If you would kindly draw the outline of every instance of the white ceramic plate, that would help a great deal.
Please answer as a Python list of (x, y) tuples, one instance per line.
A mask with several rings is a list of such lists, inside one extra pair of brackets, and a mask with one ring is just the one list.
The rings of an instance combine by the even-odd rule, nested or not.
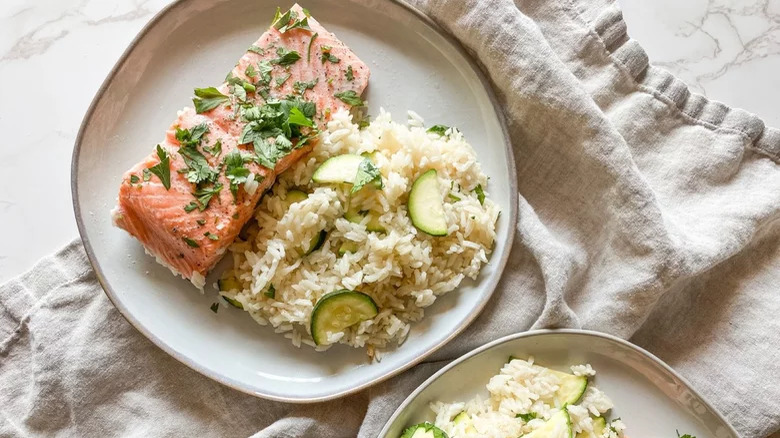
[[(115, 306), (142, 333), (168, 353), (199, 372), (232, 387), (265, 398), (296, 402), (313, 402), (346, 395), (398, 373), (416, 363), (454, 337), (475, 318), (493, 292), (510, 250), (516, 213), (516, 177), (502, 116), (484, 79), (462, 49), (425, 18), (399, 2), (385, 1), (310, 0), (303, 4), (326, 27), (351, 47), (371, 67), (371, 81), (366, 95), (373, 115), (383, 106), (400, 121), (406, 121), (406, 109), (414, 109), (430, 124), (441, 123), (458, 127), (473, 144), (486, 174), (490, 176), (489, 195), (502, 208), (494, 253), (478, 281), (468, 283), (437, 301), (427, 312), (423, 322), (415, 324), (405, 345), (389, 352), (380, 363), (368, 364), (364, 351), (339, 345), (322, 354), (307, 348), (298, 349), (267, 327), (258, 326), (247, 314), (223, 305), (215, 316), (208, 308), (218, 297), (212, 289), (203, 295), (146, 256), (138, 242), (110, 224), (109, 211), (114, 206), (122, 173), (153, 149), (181, 107), (189, 105), (193, 87), (217, 85), (246, 49), (266, 29), (278, 2), (267, 0), (179, 0), (157, 15), (131, 44), (105, 82), (86, 115), (74, 151), (72, 172), (74, 207), (82, 239), (100, 281)], [(218, 271), (209, 277), (208, 286), (216, 280)]]
[(491, 377), (497, 374), (510, 355), (520, 358), (534, 357), (535, 363), (569, 373), (570, 365), (590, 363), (596, 371), (595, 385), (606, 393), (614, 402), (611, 418), (621, 418), (627, 426), (626, 436), (676, 438), (676, 431), (702, 438), (738, 438), (738, 434), (714, 408), (692, 389), (687, 382), (659, 359), (648, 352), (628, 342), (603, 333), (575, 330), (541, 330), (511, 335), (494, 341), (472, 351), (452, 362), (428, 379), (401, 404), (380, 433), (379, 438), (397, 438), (405, 427), (425, 421), (434, 421), (434, 416), (428, 405), (434, 401), (465, 401), (478, 394), (484, 397), (489, 396), (485, 386)]

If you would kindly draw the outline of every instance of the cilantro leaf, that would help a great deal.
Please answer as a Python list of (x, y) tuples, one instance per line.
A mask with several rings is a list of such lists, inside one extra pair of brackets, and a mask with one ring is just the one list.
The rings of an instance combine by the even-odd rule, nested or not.
[(199, 205), (199, 210), (204, 211), (208, 206), (213, 196), (218, 195), (222, 188), (223, 188), (222, 184), (217, 184), (211, 187), (202, 187), (197, 189), (193, 194), (196, 198)]
[(196, 241), (187, 237), (182, 237), (183, 241), (189, 246), (193, 248), (199, 248), (200, 246)]
[(258, 75), (258, 73), (254, 66), (250, 64), (250, 65), (247, 66), (244, 73), (245, 73), (247, 77), (253, 78)]
[(276, 78), (275, 80), (276, 86), (277, 88), (282, 86), (291, 76), (291, 74), (290, 73), (286, 73), (281, 76)]
[(271, 61), (266, 60), (262, 60), (258, 62), (258, 72), (260, 76), (259, 81), (264, 84), (269, 84), (271, 80), (271, 75), (269, 74), (273, 71), (273, 67), (270, 62)]
[(475, 188), (474, 190), (481, 205), (484, 205), (485, 196), (484, 191), (480, 183)]
[(273, 284), (271, 284), (266, 292), (264, 292), (264, 294), (266, 297), (274, 299), (275, 297), (275, 292), (276, 292), (275, 288)]
[(314, 126), (313, 121), (305, 116), (302, 112), (298, 107), (292, 107), (290, 110), (289, 120), (289, 124), (293, 124), (301, 126), (312, 127)]
[(281, 16), (279, 9), (276, 13), (272, 25), (276, 29), (281, 33), (284, 33), (293, 29), (299, 28), (311, 31), (310, 27), (308, 25), (308, 19), (309, 17), (306, 13), (302, 20), (298, 20), (298, 16), (296, 12), (291, 9)]
[(438, 125), (438, 124), (428, 128), (426, 132), (430, 133), (434, 133), (439, 135), (441, 136), (445, 136), (446, 131), (451, 128), (447, 126), (443, 125)]
[(273, 169), (278, 161), (280, 159), (287, 155), (292, 149), (292, 144), (285, 136), (280, 134), (272, 142), (266, 139), (259, 139), (254, 142), (254, 148), (256, 157), (259, 163), (264, 166)]
[(223, 94), (214, 87), (209, 87), (207, 88), (196, 88), (194, 91), (196, 97), (192, 99), (197, 113), (200, 114), (211, 110), (223, 103), (228, 101), (229, 97)]
[(305, 91), (309, 89), (313, 89), (318, 82), (319, 78), (315, 78), (314, 80), (308, 82), (300, 81), (296, 81), (293, 86), (294, 91), (301, 95), (305, 93)]
[(224, 161), (226, 169), (225, 174), (230, 183), (230, 190), (234, 197), (237, 196), (238, 186), (246, 182), (250, 173), (249, 169), (244, 167), (244, 158), (238, 150), (235, 150), (225, 156)]
[(207, 231), (207, 232), (204, 233), (204, 236), (208, 238), (213, 241), (215, 241), (219, 240), (219, 236), (211, 233)]
[(168, 190), (170, 189), (170, 158), (167, 152), (158, 144), (157, 147), (157, 154), (160, 160), (158, 164), (149, 168), (148, 170), (159, 178), (164, 187)]
[(523, 420), (523, 421), (527, 423), (533, 419), (537, 418), (537, 414), (534, 412), (529, 412), (531, 413), (526, 413), (524, 414), (520, 413), (516, 414), (515, 418), (519, 418)]
[(260, 47), (255, 45), (252, 45), (246, 50), (260, 55), (263, 55), (265, 51), (264, 49)]
[(152, 173), (148, 170), (150, 169), (143, 169), (142, 173), (143, 175), (143, 181), (148, 181), (151, 179)]
[(214, 182), (218, 176), (218, 172), (211, 168), (205, 156), (197, 150), (196, 144), (188, 144), (178, 149), (178, 152), (183, 158), (188, 168), (186, 175), (189, 182), (196, 184), (201, 184), (205, 182)]
[(334, 96), (342, 101), (347, 104), (353, 106), (363, 106), (364, 103), (354, 90), (349, 90), (334, 94)]
[(198, 208), (199, 208), (198, 204), (195, 202), (193, 201), (188, 204), (184, 206), (184, 211), (188, 213), (189, 213), (193, 211)]
[(354, 75), (352, 65), (349, 65), (346, 71), (346, 73), (345, 75), (347, 80), (349, 81), (353, 81), (354, 79)]
[[(679, 431), (677, 429), (676, 431), (677, 437), (680, 438), (696, 438), (696, 437), (689, 434), (680, 435)], [(613, 429), (610, 425), (610, 427), (614, 432), (614, 427)]]
[(130, 177), (130, 182), (131, 184), (135, 184), (139, 182), (140, 180), (140, 179), (137, 175), (133, 174)]
[(284, 47), (278, 47), (276, 53), (277, 51), (278, 58), (271, 60), (270, 63), (284, 66), (291, 65), (298, 61), (300, 59), (300, 55), (297, 51), (293, 50), (289, 50)]
[(353, 194), (359, 191), (367, 184), (373, 182), (377, 188), (383, 188), (383, 183), (382, 178), (378, 168), (367, 158), (359, 164), (357, 173), (351, 191)]
[(221, 139), (218, 139), (211, 148), (205, 147), (204, 145), (203, 149), (210, 154), (215, 157), (217, 157), (221, 154), (222, 150), (222, 143)]

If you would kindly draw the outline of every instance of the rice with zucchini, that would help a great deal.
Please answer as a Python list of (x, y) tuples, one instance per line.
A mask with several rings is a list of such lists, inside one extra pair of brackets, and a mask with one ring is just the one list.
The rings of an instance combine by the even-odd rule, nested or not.
[(441, 126), (425, 127), (420, 117), (410, 111), (408, 124), (397, 123), (384, 111), (369, 125), (360, 127), (345, 110), (334, 113), (313, 152), (282, 175), (257, 207), (255, 218), (230, 248), (235, 266), (219, 281), (220, 292), (229, 303), (250, 313), (259, 324), (272, 326), (298, 346), (304, 343), (322, 350), (336, 343), (367, 348), (370, 357), (379, 354), (377, 350), (405, 340), (412, 322), (422, 319), (424, 311), (439, 296), (455, 289), (466, 278), (475, 279), (491, 253), (499, 209), (487, 196), (487, 178), (481, 170), (473, 150), (458, 130)]
[(423, 423), (409, 427), (402, 433), (401, 438), (516, 438), (521, 436), (529, 438), (622, 438), (625, 427), (620, 419), (608, 420), (607, 416), (613, 406), (612, 401), (591, 383), (595, 371), (588, 365), (571, 366), (571, 374), (535, 365), (532, 357), (526, 360), (511, 357), (497, 375), (492, 377), (486, 386), (490, 398), (475, 397), (467, 402), (446, 403), (439, 401), (430, 404), (436, 415), (435, 423)]

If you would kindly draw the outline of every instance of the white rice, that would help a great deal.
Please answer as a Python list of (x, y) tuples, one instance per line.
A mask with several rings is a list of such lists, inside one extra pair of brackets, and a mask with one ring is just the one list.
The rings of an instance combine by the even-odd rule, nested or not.
[[(486, 387), (489, 395), (487, 399), (477, 396), (466, 402), (458, 402), (446, 403), (438, 401), (431, 403), (430, 407), (436, 415), (435, 425), (447, 433), (450, 438), (515, 438), (529, 433), (543, 425), (551, 416), (560, 410), (563, 406), (556, 406), (553, 395), (559, 388), (559, 377), (540, 366), (534, 366), (532, 357), (527, 360), (515, 359), (504, 365), (498, 374), (490, 379)], [(611, 421), (602, 435), (596, 435), (593, 431), (593, 417), (602, 416), (613, 408), (613, 403), (604, 393), (590, 383), (578, 404), (565, 406), (571, 418), (574, 435), (581, 434), (589, 438), (622, 438), (625, 425), (618, 419)], [(593, 377), (596, 373), (589, 364), (572, 366), (572, 370)], [(462, 412), (466, 412), (472, 421), (455, 424), (454, 418)], [(534, 413), (536, 418), (526, 421), (516, 415)]]
[[(314, 151), (282, 175), (263, 199), (255, 214), (256, 224), (250, 226), (247, 241), (238, 240), (231, 247), (234, 265), (233, 273), (243, 288), (222, 293), (240, 302), (259, 324), (271, 326), (291, 340), (294, 345), (314, 345), (309, 332), (310, 315), (317, 300), (324, 294), (340, 289), (358, 290), (371, 296), (379, 308), (378, 316), (337, 333), (329, 333), (328, 342), (367, 348), (378, 359), (381, 353), (375, 349), (402, 343), (410, 331), (410, 323), (422, 319), (424, 308), (434, 303), (437, 297), (454, 289), (466, 278), (475, 279), (491, 253), (499, 209), (488, 197), (481, 206), (474, 189), (479, 185), (487, 189), (487, 177), (482, 172), (473, 150), (457, 129), (450, 129), (444, 137), (426, 131), (422, 118), (410, 111), (408, 126), (393, 122), (389, 113), (382, 110), (373, 122), (362, 130), (352, 122), (350, 114), (342, 110), (334, 114)], [(409, 220), (406, 203), (412, 184), (418, 176), (430, 169), (437, 169), (448, 226), (447, 237), (433, 237), (418, 231)], [(372, 159), (382, 173), (384, 185), (382, 190), (363, 189), (350, 197), (351, 184), (317, 184), (310, 182), (313, 171), (328, 158), (345, 153), (359, 154), (374, 151)], [(343, 217), (349, 201), (377, 214), (386, 232), (368, 232), (363, 224), (351, 223)], [(299, 253), (321, 229), (329, 232), (321, 249), (303, 257)], [(308, 199), (289, 205), (286, 199), (289, 189), (298, 189), (309, 193)], [(346, 241), (357, 243), (357, 251), (339, 256), (336, 250)], [(272, 284), (276, 290), (273, 300), (264, 294)]]

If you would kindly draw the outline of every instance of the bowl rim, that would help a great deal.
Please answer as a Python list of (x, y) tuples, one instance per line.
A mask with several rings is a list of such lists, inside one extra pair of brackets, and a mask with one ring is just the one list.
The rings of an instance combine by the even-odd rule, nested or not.
[(463, 57), (477, 77), (486, 93), (495, 112), (501, 129), (507, 161), (506, 166), (510, 181), (510, 197), (509, 210), (506, 215), (508, 228), (504, 254), (496, 261), (497, 266), (496, 275), (486, 280), (489, 291), (451, 333), (421, 353), (413, 360), (357, 386), (320, 396), (307, 397), (278, 395), (258, 390), (241, 381), (208, 369), (175, 349), (143, 326), (116, 297), (116, 293), (105, 276), (88, 236), (84, 219), (81, 213), (78, 186), (78, 173), (82, 142), (97, 106), (117, 74), (141, 40), (153, 28), (166, 16), (192, 0), (174, 0), (157, 12), (132, 40), (109, 72), (93, 98), (81, 123), (74, 145), (71, 161), (71, 184), (72, 204), (79, 233), (89, 261), (101, 286), (111, 302), (131, 325), (159, 348), (181, 363), (200, 374), (229, 387), (250, 395), (275, 401), (293, 403), (313, 403), (337, 399), (360, 391), (404, 372), (447, 344), (469, 326), (479, 316), (494, 293), (503, 274), (514, 242), (513, 228), (517, 221), (518, 209), (518, 199), (517, 176), (514, 155), (504, 113), (497, 99), (491, 83), (481, 68), (459, 41), (421, 11), (404, 0), (389, 0), (389, 2), (405, 9), (444, 39)]
[(708, 409), (726, 426), (733, 437), (739, 437), (740, 435), (718, 410), (713, 407), (689, 382), (668, 365), (652, 353), (628, 341), (610, 334), (591, 330), (573, 329), (537, 329), (511, 334), (494, 340), (472, 350), (453, 360), (427, 379), (405, 398), (385, 424), (377, 436), (381, 438), (386, 438), (389, 428), (407, 407), (414, 400), (431, 384), (456, 366), (481, 353), (498, 346), (518, 339), (554, 335), (582, 336), (600, 338), (620, 345), (641, 354), (681, 383)]

